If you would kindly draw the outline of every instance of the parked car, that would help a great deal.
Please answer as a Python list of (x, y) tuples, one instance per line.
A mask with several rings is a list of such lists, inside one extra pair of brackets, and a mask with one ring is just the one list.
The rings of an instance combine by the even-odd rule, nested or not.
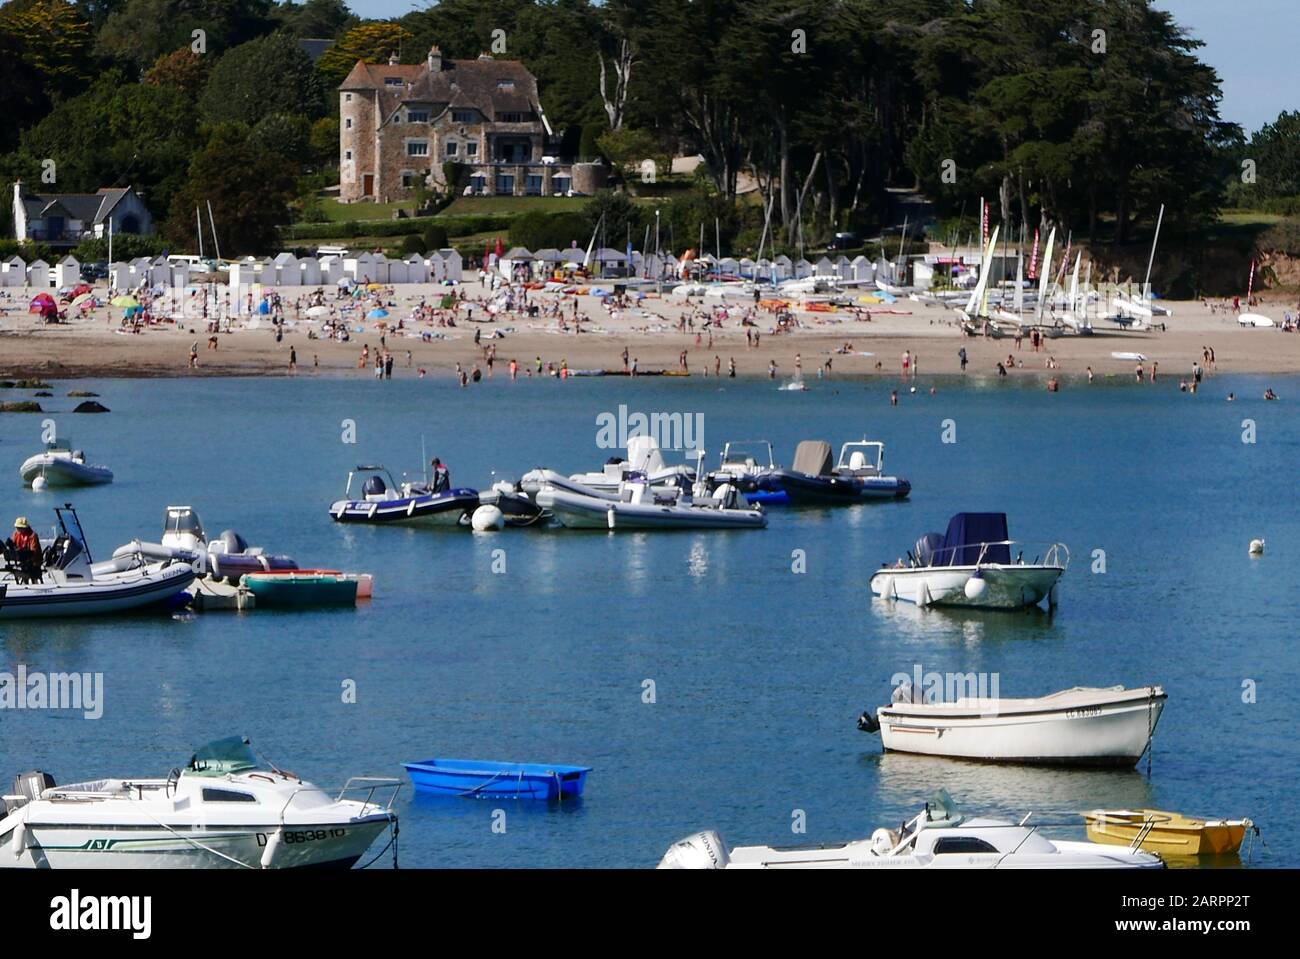
[(108, 277), (108, 266), (106, 262), (101, 261), (81, 263), (80, 271), (80, 275), (83, 280), (93, 283), (96, 279), (103, 279)]
[(827, 247), (827, 251), (841, 251), (859, 248), (864, 244), (861, 238), (857, 233), (851, 232), (840, 232), (835, 234)]

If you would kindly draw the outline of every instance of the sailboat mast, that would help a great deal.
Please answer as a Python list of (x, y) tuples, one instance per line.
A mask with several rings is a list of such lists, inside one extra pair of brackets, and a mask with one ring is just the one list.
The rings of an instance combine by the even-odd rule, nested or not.
[(220, 261), (221, 257), (215, 224), (215, 220), (213, 216), (210, 199), (206, 203), (209, 214), (209, 218), (216, 258)]
[(196, 220), (198, 244), (198, 254), (201, 260), (203, 256), (203, 241), (202, 230), (201, 213), (200, 208), (196, 205)]
[(1143, 286), (1143, 296), (1149, 299), (1149, 281), (1152, 270), (1155, 252), (1161, 228), (1165, 206), (1162, 204), (1160, 208), (1156, 227)]

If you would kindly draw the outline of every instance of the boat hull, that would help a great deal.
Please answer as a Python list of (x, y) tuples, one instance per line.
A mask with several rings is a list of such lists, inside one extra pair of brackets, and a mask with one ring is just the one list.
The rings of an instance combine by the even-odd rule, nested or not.
[[(217, 869), (262, 868), (262, 856), (280, 824), (273, 822), (254, 826), (193, 823), (194, 816), (159, 826), (123, 827), (119, 825), (72, 824), (26, 824), (26, 849), (17, 857), (0, 855), (0, 865), (24, 868), (77, 869)], [(351, 868), (389, 825), (390, 816), (384, 815), (357, 822), (288, 823), (269, 864), (269, 868)], [(229, 859), (208, 850), (217, 850)]]
[(258, 608), (299, 608), (336, 606), (345, 607), (355, 606), (358, 595), (358, 578), (339, 575), (297, 574), (291, 571), (275, 574), (246, 574), (241, 581), (255, 595)]
[(537, 504), (550, 511), (559, 523), (567, 528), (612, 530), (721, 529), (759, 529), (767, 526), (767, 516), (760, 510), (719, 509), (708, 507), (665, 506), (626, 503), (554, 489), (544, 489), (535, 496)]
[[(922, 605), (992, 609), (1016, 609), (1037, 605), (1050, 595), (1064, 571), (1064, 566), (1046, 565), (988, 565), (972, 566), (893, 568), (880, 569), (871, 577), (870, 588), (872, 593), (885, 599), (898, 599)], [(984, 591), (976, 596), (967, 596), (966, 585), (978, 568), (987, 585)]]
[(70, 586), (50, 582), (34, 584), (9, 583), (0, 612), (0, 621), (13, 619), (95, 615), (125, 612), (172, 600), (193, 582), (196, 574), (191, 566), (175, 564), (156, 570), (141, 570)]
[(880, 708), (877, 713), (884, 750), (981, 761), (1132, 767), (1145, 752), (1165, 704), (1163, 694), (1157, 698), (1133, 698), (1112, 704), (1066, 707), (1054, 711), (1010, 712), (999, 715), (982, 715), (977, 712), (947, 714), (903, 704)]
[(790, 506), (817, 505), (821, 506), (850, 505), (872, 500), (889, 500), (904, 499), (910, 494), (911, 486), (908, 480), (895, 477), (850, 478), (834, 476), (816, 476), (789, 470), (775, 470), (755, 478), (754, 490), (769, 494), (784, 494)]
[(384, 525), (429, 526), (455, 526), (462, 523), (467, 513), (472, 513), (480, 503), (479, 492), (467, 489), (456, 489), (445, 493), (429, 494), (378, 501), (356, 500), (340, 500), (331, 505), (329, 513), (336, 522)]
[(429, 760), (419, 763), (403, 763), (417, 791), (445, 796), (492, 799), (508, 798), (513, 799), (560, 800), (575, 799), (581, 796), (590, 767), (498, 762)]
[(70, 459), (39, 454), (26, 460), (20, 468), (20, 474), (24, 484), (29, 487), (37, 477), (43, 476), (48, 486), (55, 487), (69, 487), (106, 484), (113, 481), (113, 472), (107, 468), (79, 463)]
[(1087, 835), (1092, 842), (1109, 845), (1130, 846), (1143, 831), (1143, 820), (1153, 819), (1156, 823), (1144, 833), (1139, 848), (1169, 856), (1232, 855), (1238, 852), (1248, 826), (1245, 821), (1192, 821), (1173, 813), (1151, 810), (1136, 810), (1129, 812), (1085, 813)]

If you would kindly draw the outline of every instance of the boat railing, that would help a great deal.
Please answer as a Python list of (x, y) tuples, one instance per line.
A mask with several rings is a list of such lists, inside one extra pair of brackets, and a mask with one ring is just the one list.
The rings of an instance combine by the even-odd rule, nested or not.
[[(993, 547), (1006, 547), (1012, 557), (1010, 565), (1038, 565), (1068, 567), (1070, 555), (1065, 543), (1055, 542), (1036, 542), (1009, 540), (1001, 541), (976, 542), (952, 546), (946, 546), (935, 549), (929, 555), (928, 562), (922, 563), (920, 556), (912, 557), (916, 566), (927, 567), (986, 565), (992, 562), (988, 557)], [(960, 550), (979, 549), (975, 563), (952, 563), (951, 560)]]
[(351, 792), (359, 794), (364, 791), (366, 795), (363, 804), (367, 806), (380, 804), (374, 802), (374, 796), (376, 792), (387, 789), (392, 790), (382, 808), (386, 811), (390, 810), (403, 784), (402, 780), (390, 777), (379, 777), (355, 776), (348, 779), (335, 798), (336, 802), (342, 801), (345, 795)]

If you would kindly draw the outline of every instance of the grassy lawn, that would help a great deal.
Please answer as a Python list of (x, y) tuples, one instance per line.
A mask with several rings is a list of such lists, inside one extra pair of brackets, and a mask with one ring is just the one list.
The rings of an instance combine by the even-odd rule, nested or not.
[(377, 220), (391, 220), (395, 211), (401, 208), (411, 212), (414, 204), (407, 202), (377, 203), (353, 203), (345, 204), (331, 198), (321, 200), (320, 207), (329, 222), (339, 222)]

